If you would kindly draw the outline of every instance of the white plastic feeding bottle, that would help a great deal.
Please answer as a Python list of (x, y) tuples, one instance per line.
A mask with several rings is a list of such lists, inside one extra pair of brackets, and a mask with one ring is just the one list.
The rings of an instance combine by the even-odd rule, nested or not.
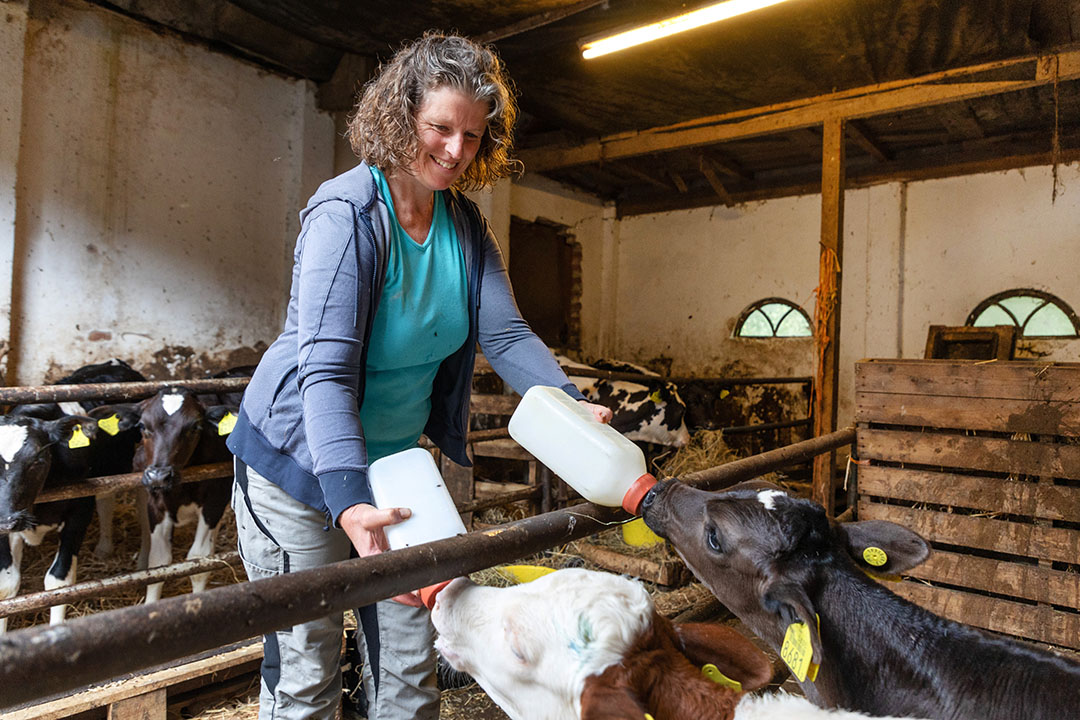
[(657, 480), (647, 472), (644, 455), (640, 448), (609, 425), (598, 422), (589, 410), (561, 389), (547, 386), (534, 386), (527, 391), (510, 419), (508, 428), (510, 436), (590, 502), (611, 507), (620, 506), (628, 512), (636, 515), (643, 497)]
[[(379, 508), (408, 507), (413, 513), (403, 522), (385, 527), (384, 531), (391, 550), (408, 547), (467, 533), (456, 507), (431, 454), (422, 448), (412, 448), (379, 459), (370, 464), (368, 477), (375, 506)], [(435, 596), (449, 581), (420, 589), (420, 596), (429, 609), (433, 606)]]

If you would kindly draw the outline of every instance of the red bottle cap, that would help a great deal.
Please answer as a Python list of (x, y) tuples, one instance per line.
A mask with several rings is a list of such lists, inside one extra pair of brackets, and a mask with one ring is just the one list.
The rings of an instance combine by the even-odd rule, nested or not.
[(419, 596), (424, 605), (431, 611), (435, 603), (437, 594), (449, 584), (452, 580), (448, 580), (437, 584), (424, 587), (419, 590)]
[(636, 480), (634, 482), (626, 492), (622, 501), (622, 508), (632, 515), (639, 515), (638, 511), (642, 500), (648, 492), (657, 482), (656, 478), (649, 473), (645, 473)]

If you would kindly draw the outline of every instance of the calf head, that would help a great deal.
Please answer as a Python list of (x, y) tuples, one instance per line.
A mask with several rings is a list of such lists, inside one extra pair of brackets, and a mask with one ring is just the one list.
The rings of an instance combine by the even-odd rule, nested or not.
[(819, 595), (829, 570), (857, 572), (856, 568), (875, 574), (890, 575), (910, 569), (928, 558), (929, 544), (912, 531), (890, 522), (878, 521), (839, 524), (829, 520), (820, 504), (791, 496), (779, 488), (756, 480), (716, 493), (699, 490), (675, 481), (666, 481), (655, 486), (642, 502), (642, 513), (648, 527), (671, 542), (693, 572), (725, 605), (766, 641), (778, 649), (789, 624), (802, 621), (809, 629), (815, 662), (821, 663), (823, 654), (814, 598)]
[[(507, 588), (480, 587), (460, 577), (438, 594), (431, 618), (439, 634), (436, 647), (454, 668), (471, 674), (513, 720), (534, 719), (642, 717), (647, 710), (659, 717), (724, 717), (711, 712), (721, 705), (733, 710), (738, 694), (704, 679), (699, 664), (711, 662), (725, 675), (742, 683), (745, 690), (767, 683), (772, 669), (766, 657), (742, 636), (725, 626), (683, 625), (674, 627), (655, 613), (649, 596), (641, 584), (616, 575), (566, 568), (526, 584)], [(688, 697), (706, 696), (710, 712), (682, 712)]]
[(88, 463), (86, 448), (98, 434), (95, 421), (87, 417), (65, 416), (55, 420), (44, 420), (34, 417), (10, 415), (0, 417), (0, 533), (18, 532), (32, 529), (35, 524), (32, 508), (51, 473), (57, 475), (65, 471), (69, 479), (80, 479), (85, 476)]
[(136, 452), (134, 463), (136, 469), (143, 469), (143, 484), (152, 491), (169, 491), (179, 483), (182, 469), (188, 464), (199, 442), (205, 419), (205, 410), (191, 391), (177, 388), (167, 388), (138, 404), (142, 441)]

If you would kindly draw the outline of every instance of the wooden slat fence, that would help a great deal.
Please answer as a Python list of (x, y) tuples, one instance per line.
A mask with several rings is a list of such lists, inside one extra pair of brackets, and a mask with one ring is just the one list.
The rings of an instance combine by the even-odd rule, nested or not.
[(858, 519), (891, 520), (919, 532), (936, 547), (929, 561), (912, 571), (904, 582), (889, 586), (899, 594), (939, 614), (972, 625), (1031, 640), (1080, 649), (1080, 364), (1032, 361), (982, 362), (955, 360), (865, 360), (856, 365), (855, 398), (857, 430), (858, 484)]

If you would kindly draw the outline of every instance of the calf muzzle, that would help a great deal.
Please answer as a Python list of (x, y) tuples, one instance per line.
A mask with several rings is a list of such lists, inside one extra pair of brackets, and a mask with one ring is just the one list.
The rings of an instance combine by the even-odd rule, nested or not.
[(654, 485), (649, 490), (642, 499), (639, 507), (639, 511), (647, 526), (654, 532), (663, 537), (662, 524), (659, 517), (660, 513), (652, 512), (656, 509), (657, 503), (661, 496), (673, 483), (678, 481), (666, 479), (659, 481)]
[(170, 490), (179, 480), (179, 475), (173, 467), (167, 466), (151, 466), (144, 470), (142, 479), (144, 486), (151, 490), (160, 491)]
[(26, 511), (16, 511), (0, 517), (0, 533), (13, 533), (25, 531), (33, 529), (37, 525), (31, 513)]

